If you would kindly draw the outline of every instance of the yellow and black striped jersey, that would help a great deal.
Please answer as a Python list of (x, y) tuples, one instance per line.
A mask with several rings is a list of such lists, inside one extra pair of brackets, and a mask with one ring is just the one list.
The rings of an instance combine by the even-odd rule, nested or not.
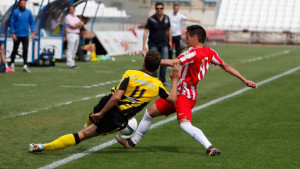
[(166, 99), (169, 95), (169, 94), (159, 79), (152, 76), (141, 70), (127, 70), (123, 75), (122, 79), (117, 87), (112, 88), (112, 93), (113, 95), (116, 90), (124, 90), (125, 92), (121, 99), (118, 103), (118, 106), (121, 111), (125, 116), (129, 118), (134, 116), (134, 115), (140, 111), (153, 99), (157, 96), (159, 95), (161, 98)]

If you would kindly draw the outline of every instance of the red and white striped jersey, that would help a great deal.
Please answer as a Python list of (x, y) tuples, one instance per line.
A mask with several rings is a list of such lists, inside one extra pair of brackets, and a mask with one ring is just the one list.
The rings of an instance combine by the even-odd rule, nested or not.
[(215, 51), (208, 47), (205, 47), (201, 48), (189, 48), (189, 50), (179, 55), (178, 58), (181, 62), (183, 66), (181, 70), (180, 79), (177, 86), (178, 89), (177, 92), (178, 95), (185, 95), (188, 99), (195, 100), (197, 99), (197, 85), (199, 81), (203, 79), (209, 67), (210, 63), (217, 65), (224, 63), (224, 62), (218, 55)]

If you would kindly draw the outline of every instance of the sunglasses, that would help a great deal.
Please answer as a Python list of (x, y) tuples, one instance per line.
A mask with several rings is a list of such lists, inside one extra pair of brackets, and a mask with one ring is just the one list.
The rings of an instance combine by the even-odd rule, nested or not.
[(165, 8), (154, 8), (157, 10), (163, 10)]

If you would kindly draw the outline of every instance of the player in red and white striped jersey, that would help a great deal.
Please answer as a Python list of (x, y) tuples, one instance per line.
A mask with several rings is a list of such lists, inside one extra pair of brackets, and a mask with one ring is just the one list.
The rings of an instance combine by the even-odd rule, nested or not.
[(203, 79), (209, 67), (210, 63), (217, 65), (224, 63), (224, 62), (218, 55), (215, 51), (208, 47), (204, 47), (200, 48), (194, 48), (192, 47), (187, 51), (178, 56), (177, 62), (179, 62), (183, 65), (180, 77), (180, 80), (178, 84), (178, 95), (186, 95), (187, 98), (192, 100), (196, 100), (197, 98), (197, 85), (199, 81)]
[[(215, 51), (210, 48), (203, 45), (206, 38), (206, 32), (200, 25), (195, 25), (187, 27), (187, 33), (186, 42), (189, 48), (189, 50), (178, 56), (178, 58), (172, 60), (168, 59), (161, 60), (161, 66), (174, 66), (178, 64), (182, 65), (180, 77), (177, 87), (177, 100), (175, 104), (171, 104), (161, 99), (157, 99), (155, 103), (149, 107), (140, 123), (134, 136), (130, 139), (123, 139), (118, 136), (116, 138), (125, 148), (133, 148), (150, 128), (153, 118), (162, 115), (169, 115), (177, 111), (177, 119), (181, 128), (202, 145), (206, 148), (208, 156), (220, 155), (220, 150), (213, 147), (212, 145), (200, 129), (191, 124), (192, 118), (192, 111), (197, 99), (197, 85), (199, 81), (203, 79), (208, 69), (210, 64), (217, 65), (221, 67), (225, 71), (240, 79), (247, 87), (257, 88), (257, 85), (252, 81), (246, 79), (236, 70), (221, 59)], [(145, 54), (145, 50), (141, 53)]]

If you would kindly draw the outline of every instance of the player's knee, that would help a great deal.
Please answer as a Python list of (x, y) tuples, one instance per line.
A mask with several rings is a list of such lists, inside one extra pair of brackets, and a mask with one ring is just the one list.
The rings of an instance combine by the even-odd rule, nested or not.
[(154, 117), (160, 116), (161, 115), (157, 108), (155, 104), (151, 106), (147, 109), (147, 114), (151, 117), (153, 118)]

